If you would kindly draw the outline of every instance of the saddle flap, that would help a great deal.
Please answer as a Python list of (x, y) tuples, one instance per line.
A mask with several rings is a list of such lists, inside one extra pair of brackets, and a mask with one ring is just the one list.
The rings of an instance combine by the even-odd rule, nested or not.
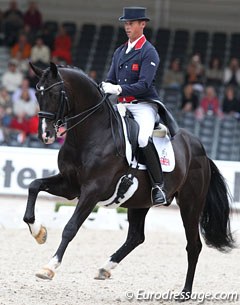
[[(142, 170), (146, 170), (146, 165), (140, 163), (136, 159), (131, 157), (137, 155), (132, 153), (135, 152), (135, 147), (138, 147), (137, 140), (137, 136), (138, 134), (134, 128), (139, 127), (137, 123), (133, 119), (127, 120), (124, 119), (127, 112), (126, 107), (121, 104), (116, 105), (122, 121), (123, 130), (125, 141), (125, 151), (126, 157), (128, 164), (132, 166)], [(153, 134), (153, 141), (158, 152), (160, 161), (164, 172), (170, 172), (174, 170), (175, 164), (175, 158), (173, 148), (169, 137), (167, 134), (168, 130), (163, 124), (159, 124), (157, 128)], [(131, 122), (132, 129), (134, 136), (130, 141), (131, 132), (129, 133), (126, 131), (130, 128), (126, 125)], [(134, 141), (135, 145), (132, 144)]]
[(128, 137), (130, 143), (132, 148), (132, 160), (136, 153), (138, 145), (138, 141), (139, 127), (138, 123), (131, 117), (131, 114), (128, 110), (124, 119), (126, 124)]

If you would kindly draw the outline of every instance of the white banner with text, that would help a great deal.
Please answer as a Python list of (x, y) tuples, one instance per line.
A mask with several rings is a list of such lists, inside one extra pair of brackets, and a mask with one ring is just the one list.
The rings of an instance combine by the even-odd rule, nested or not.
[[(0, 146), (0, 195), (28, 195), (28, 187), (33, 179), (51, 176), (58, 173), (57, 159), (58, 155), (58, 150), (50, 149), (43, 149), (10, 147)], [(240, 208), (240, 162), (224, 161), (214, 161), (227, 182), (231, 194), (234, 202), (234, 207)], [(41, 192), (41, 195), (47, 196), (51, 196), (45, 192)]]

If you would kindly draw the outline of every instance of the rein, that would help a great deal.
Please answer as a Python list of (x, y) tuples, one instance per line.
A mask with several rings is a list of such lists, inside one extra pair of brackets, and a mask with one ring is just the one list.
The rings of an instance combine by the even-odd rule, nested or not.
[(36, 90), (43, 96), (45, 92), (57, 86), (61, 85), (62, 87), (61, 91), (60, 106), (58, 110), (57, 114), (55, 113), (44, 111), (39, 111), (38, 114), (39, 118), (45, 118), (51, 120), (55, 120), (54, 127), (56, 131), (57, 132), (59, 128), (71, 121), (85, 115), (86, 116), (81, 119), (75, 124), (63, 131), (60, 135), (61, 136), (62, 136), (70, 130), (72, 129), (81, 123), (94, 113), (103, 103), (107, 98), (109, 94), (105, 94), (101, 100), (98, 104), (74, 116), (70, 117), (64, 116), (65, 109), (67, 103), (68, 110), (70, 110), (68, 99), (66, 92), (64, 88), (64, 81), (62, 78), (60, 73), (58, 72), (59, 78), (60, 76), (60, 81), (57, 82), (51, 85), (46, 88), (43, 86), (36, 85)]
[(81, 119), (76, 123), (70, 127), (68, 128), (60, 134), (60, 136), (64, 135), (67, 132), (75, 127), (81, 123), (93, 114), (103, 103), (107, 99), (108, 95), (109, 94), (105, 94), (99, 103), (92, 107), (74, 116), (65, 118), (63, 124), (58, 127), (58, 128), (70, 121), (80, 117), (84, 115), (87, 115)]
[(102, 104), (106, 101), (109, 109), (110, 115), (110, 119), (111, 129), (113, 140), (119, 156), (125, 157), (124, 151), (124, 147), (118, 148), (116, 136), (116, 131), (115, 133), (114, 128), (113, 117), (118, 125), (117, 131), (120, 139), (120, 143), (124, 146), (124, 138), (122, 132), (121, 122), (116, 114), (110, 101), (108, 100), (109, 94), (104, 94), (102, 98), (99, 103), (88, 109), (78, 114), (71, 117), (64, 116), (65, 111), (66, 109), (66, 104), (69, 112), (70, 108), (68, 98), (66, 92), (64, 88), (64, 81), (62, 78), (60, 73), (58, 72), (60, 79), (61, 80), (51, 85), (46, 88), (43, 86), (36, 85), (36, 90), (43, 96), (45, 92), (57, 86), (61, 85), (61, 91), (60, 106), (58, 110), (57, 114), (55, 113), (44, 111), (39, 111), (38, 114), (39, 118), (45, 118), (50, 120), (57, 121), (53, 125), (57, 134), (59, 128), (71, 121), (79, 118), (79, 121), (70, 127), (65, 129), (60, 135), (61, 137), (70, 130), (74, 128), (80, 124), (84, 121), (99, 109)]

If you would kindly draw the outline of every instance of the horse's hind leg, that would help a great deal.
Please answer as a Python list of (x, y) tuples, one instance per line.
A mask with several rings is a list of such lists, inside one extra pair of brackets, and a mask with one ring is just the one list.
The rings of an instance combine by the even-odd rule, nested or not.
[[(204, 182), (203, 184), (203, 188), (201, 191), (201, 182), (199, 178), (200, 174), (198, 177), (199, 181), (196, 183), (195, 177), (190, 176), (190, 178), (181, 191), (177, 199), (180, 209), (182, 219), (185, 230), (186, 237), (187, 241), (187, 247), (186, 247), (188, 258), (188, 266), (186, 278), (184, 287), (181, 293), (177, 299), (183, 301), (189, 299), (191, 295), (193, 282), (198, 258), (202, 248), (202, 244), (200, 239), (199, 228), (199, 222), (202, 209), (205, 201), (203, 196), (204, 190)], [(194, 180), (198, 188), (193, 186)]]
[(127, 238), (124, 244), (112, 255), (110, 257), (107, 261), (98, 271), (98, 275), (94, 278), (103, 280), (111, 276), (110, 270), (115, 268), (134, 248), (143, 243), (145, 238), (144, 233), (145, 218), (147, 213), (149, 209), (128, 209), (128, 217), (129, 225)]
[(35, 205), (38, 194), (41, 191), (45, 191), (51, 194), (58, 196), (64, 197), (70, 199), (76, 198), (73, 188), (62, 175), (59, 174), (54, 176), (46, 178), (38, 179), (35, 180), (30, 184), (29, 189), (28, 199), (26, 209), (23, 220), (28, 224), (31, 233), (40, 245), (46, 241), (47, 233), (46, 228), (39, 223), (35, 221)]

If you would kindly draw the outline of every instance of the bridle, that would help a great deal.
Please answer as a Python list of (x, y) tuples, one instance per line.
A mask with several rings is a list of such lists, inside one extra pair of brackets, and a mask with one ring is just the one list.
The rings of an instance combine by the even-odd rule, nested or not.
[[(70, 112), (70, 107), (68, 98), (65, 90), (64, 81), (59, 71), (58, 70), (58, 75), (60, 80), (52, 84), (46, 88), (42, 85), (37, 84), (36, 89), (41, 95), (43, 97), (45, 92), (46, 92), (57, 86), (61, 86), (60, 93), (60, 104), (57, 113), (50, 112), (44, 111), (39, 111), (38, 114), (39, 118), (44, 118), (54, 122), (53, 125), (56, 133), (58, 133), (59, 128), (65, 126), (69, 122), (73, 120), (79, 119), (77, 122), (68, 128), (67, 128), (59, 135), (62, 136), (69, 131), (84, 121), (99, 109), (102, 104), (106, 101), (107, 106), (110, 112), (110, 118), (111, 130), (114, 142), (117, 150), (117, 154), (123, 157), (125, 156), (124, 152), (124, 148), (118, 147), (115, 132), (119, 133), (121, 146), (124, 145), (124, 138), (122, 132), (121, 124), (121, 120), (115, 112), (111, 103), (108, 98), (110, 94), (103, 94), (99, 86), (94, 83), (97, 88), (102, 96), (102, 98), (99, 103), (73, 116), (69, 116)], [(118, 127), (116, 132), (114, 130), (113, 119), (115, 119), (119, 127)], [(67, 113), (65, 116), (66, 108), (67, 106)]]
[[(61, 80), (54, 83), (46, 88), (42, 85), (40, 87), (38, 83), (36, 86), (36, 89), (41, 95), (43, 97), (45, 92), (46, 92), (57, 86), (61, 86), (60, 93), (60, 104), (57, 113), (50, 112), (46, 111), (39, 111), (38, 113), (38, 117), (47, 119), (51, 121), (54, 121), (53, 125), (56, 132), (57, 133), (60, 127), (64, 126), (65, 125), (69, 122), (78, 118), (80, 118), (80, 120), (76, 123), (70, 127), (65, 129), (60, 135), (61, 136), (65, 134), (67, 132), (81, 123), (94, 113), (103, 103), (107, 98), (109, 94), (105, 94), (99, 103), (78, 114), (71, 117), (68, 117), (70, 111), (70, 107), (69, 102), (66, 91), (65, 92), (64, 81), (60, 73), (58, 71), (58, 75), (60, 79)], [(66, 106), (67, 108), (67, 115), (64, 115), (66, 110)]]
[(39, 111), (38, 113), (38, 117), (40, 118), (44, 118), (53, 121), (55, 121), (54, 126), (54, 127), (56, 131), (58, 130), (60, 126), (62, 126), (64, 119), (64, 114), (67, 106), (69, 112), (69, 108), (70, 109), (67, 95), (64, 86), (64, 82), (59, 72), (58, 74), (61, 80), (54, 83), (52, 84), (46, 88), (42, 85), (39, 86), (39, 82), (36, 86), (36, 89), (41, 95), (43, 97), (45, 92), (46, 92), (57, 86), (61, 86), (60, 93), (60, 104), (57, 113), (50, 112), (44, 111)]

